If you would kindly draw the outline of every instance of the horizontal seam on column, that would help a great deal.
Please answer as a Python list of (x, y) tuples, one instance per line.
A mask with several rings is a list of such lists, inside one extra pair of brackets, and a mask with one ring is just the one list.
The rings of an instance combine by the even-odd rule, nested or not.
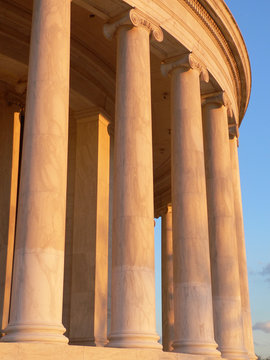
[(200, 236), (196, 237), (182, 236), (173, 236), (174, 241), (177, 240), (196, 240), (200, 239), (203, 240), (207, 240), (208, 242), (208, 232), (206, 229), (207, 235), (204, 236), (206, 237), (198, 237)]
[(114, 266), (112, 267), (112, 271), (118, 272), (122, 272), (123, 270), (127, 271), (131, 271), (135, 270), (145, 272), (154, 273), (154, 269), (150, 268), (135, 266), (128, 266), (125, 265), (121, 266)]
[(114, 216), (113, 215), (113, 219), (120, 218), (136, 218), (140, 219), (141, 218), (145, 219), (154, 220), (154, 215), (153, 213), (153, 217), (140, 216), (132, 215), (124, 215), (118, 216), (120, 215)]
[(217, 300), (221, 300), (221, 301), (225, 299), (228, 300), (236, 302), (240, 302), (239, 301), (241, 302), (241, 295), (237, 296), (237, 297), (235, 296), (233, 297), (225, 295), (223, 296), (217, 296), (213, 294), (212, 296)]
[(223, 179), (227, 180), (228, 179), (232, 181), (232, 177), (231, 175), (225, 176), (210, 176), (210, 177), (206, 175), (206, 179), (208, 180), (219, 179)]
[[(49, 249), (36, 248), (32, 250), (23, 250), (26, 248), (22, 247), (19, 247), (21, 248), (16, 249), (15, 254), (19, 252), (21, 254), (39, 254), (44, 253), (46, 254), (55, 256), (60, 257), (62, 258), (63, 256), (64, 249), (62, 250), (58, 250), (51, 247), (49, 247)], [(24, 251), (21, 251), (22, 250)], [(52, 250), (54, 251), (51, 251)]]
[(54, 190), (50, 191), (34, 190), (28, 190), (30, 191), (25, 191), (20, 193), (20, 197), (21, 196), (29, 194), (42, 193), (55, 193), (53, 194), (57, 193), (62, 194), (62, 190), (61, 192), (59, 191), (52, 191)]
[(217, 214), (211, 215), (211, 214), (209, 215), (208, 213), (208, 218), (230, 218), (235, 219), (235, 216), (233, 215), (215, 215)]
[(32, 133), (27, 133), (27, 135), (32, 135), (36, 137), (39, 136), (45, 136), (43, 137), (51, 136), (55, 137), (68, 139), (68, 135), (62, 134), (64, 135), (60, 135), (49, 133), (44, 133), (46, 134), (40, 133), (34, 133), (30, 132)]
[(206, 282), (208, 281), (202, 282), (177, 282), (175, 279), (175, 285), (186, 285), (191, 286), (189, 285), (196, 286), (200, 286), (204, 285), (203, 286), (211, 289), (211, 282)]

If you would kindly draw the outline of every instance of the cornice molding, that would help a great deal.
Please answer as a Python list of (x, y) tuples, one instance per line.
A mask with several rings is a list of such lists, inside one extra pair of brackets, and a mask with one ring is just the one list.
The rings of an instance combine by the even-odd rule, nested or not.
[(166, 76), (170, 75), (172, 71), (179, 68), (190, 69), (195, 69), (199, 71), (201, 80), (207, 82), (209, 82), (209, 74), (206, 67), (194, 54), (190, 53), (184, 55), (176, 57), (171, 58), (164, 60), (161, 66), (161, 70), (163, 75)]
[(203, 6), (198, 0), (183, 0), (193, 11), (200, 19), (208, 29), (219, 45), (223, 51), (224, 54), (232, 72), (238, 95), (239, 93), (241, 98), (241, 84), (239, 72), (237, 64), (234, 58), (233, 54), (227, 41), (214, 20)]
[(105, 24), (103, 29), (104, 35), (107, 39), (111, 40), (119, 27), (126, 25), (138, 27), (141, 26), (147, 29), (154, 40), (159, 42), (163, 41), (163, 33), (159, 25), (155, 23), (152, 19), (137, 9), (132, 9), (119, 16), (112, 19), (107, 23)]

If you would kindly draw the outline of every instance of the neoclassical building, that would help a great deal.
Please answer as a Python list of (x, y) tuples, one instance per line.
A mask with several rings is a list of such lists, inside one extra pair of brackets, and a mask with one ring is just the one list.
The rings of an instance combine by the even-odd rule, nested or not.
[[(0, 0), (0, 282), (1, 360), (28, 359), (89, 359), (204, 360), (210, 357), (234, 360), (255, 360), (252, 335), (238, 160), (239, 131), (249, 100), (251, 83), (250, 64), (245, 44), (235, 20), (223, 0), (69, 0)], [(156, 332), (155, 307), (154, 219), (162, 216), (162, 342)]]

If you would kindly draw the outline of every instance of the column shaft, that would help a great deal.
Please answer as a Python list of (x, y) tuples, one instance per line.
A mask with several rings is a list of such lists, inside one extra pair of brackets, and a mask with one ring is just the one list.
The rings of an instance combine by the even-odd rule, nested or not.
[(200, 72), (196, 69), (176, 68), (172, 73), (171, 89), (172, 133), (172, 192), (173, 226), (174, 270), (174, 297), (175, 319), (175, 340), (173, 346), (176, 352), (219, 356), (214, 339), (210, 269), (207, 214), (203, 140), (200, 89)]
[(230, 152), (231, 158), (232, 176), (232, 180), (234, 196), (234, 201), (235, 221), (237, 242), (239, 271), (240, 281), (241, 298), (242, 310), (243, 326), (244, 342), (246, 348), (250, 359), (256, 359), (256, 356), (254, 352), (253, 336), (252, 331), (252, 322), (251, 317), (249, 295), (248, 278), (245, 243), (244, 228), (243, 218), (242, 203), (241, 192), (240, 177), (239, 168), (238, 153), (237, 138), (235, 137), (230, 140)]
[(112, 270), (111, 329), (109, 346), (120, 347), (131, 347), (160, 348), (155, 328), (155, 285), (154, 262), (154, 235), (153, 190), (152, 138), (151, 117), (150, 64), (149, 29), (142, 26), (135, 27), (120, 26), (117, 33), (116, 112), (115, 123), (114, 183)]
[(66, 335), (70, 339), (70, 316), (71, 298), (72, 276), (72, 263), (73, 241), (74, 219), (75, 177), (76, 173), (76, 120), (70, 113), (69, 120), (68, 153), (68, 159), (67, 182), (66, 216), (65, 243), (64, 275), (63, 305), (63, 324), (66, 329), (65, 337)]
[(2, 341), (17, 341), (68, 342), (62, 334), (65, 330), (62, 324), (62, 311), (66, 198), (67, 156), (68, 121), (69, 77), (70, 33), (70, 0), (34, 0), (28, 84), (20, 185), (13, 281), (10, 321), (5, 331), (7, 334)]
[(166, 211), (162, 216), (162, 342), (164, 351), (172, 351), (173, 349), (172, 345), (174, 338), (174, 312), (173, 289), (173, 248), (172, 225), (172, 209), (171, 205), (167, 205)]
[(233, 191), (231, 177), (231, 168), (228, 127), (227, 110), (225, 106), (219, 103), (213, 103), (209, 100), (203, 109), (204, 140), (205, 150), (206, 174), (208, 209), (212, 282), (214, 316), (215, 338), (223, 357), (230, 359), (243, 359), (246, 355), (243, 343), (243, 337), (239, 275), (236, 236), (235, 231)]

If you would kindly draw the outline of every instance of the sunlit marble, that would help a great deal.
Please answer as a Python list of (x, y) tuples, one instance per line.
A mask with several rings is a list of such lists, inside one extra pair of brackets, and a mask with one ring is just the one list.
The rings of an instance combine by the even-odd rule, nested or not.
[(253, 337), (252, 330), (252, 324), (250, 308), (249, 294), (248, 279), (246, 255), (245, 242), (243, 218), (241, 190), (239, 169), (238, 152), (238, 139), (234, 134), (230, 140), (231, 169), (233, 190), (234, 196), (234, 205), (235, 221), (237, 242), (240, 283), (241, 298), (243, 327), (244, 343), (246, 348), (248, 352), (249, 360), (256, 359), (254, 351)]
[(236, 235), (234, 213), (234, 203), (233, 190), (231, 176), (231, 166), (229, 140), (227, 108), (224, 101), (224, 94), (219, 94), (205, 100), (203, 108), (203, 121), (205, 156), (208, 212), (211, 264), (215, 338), (218, 344), (218, 348), (221, 352), (223, 357), (230, 359), (246, 359), (247, 353), (244, 346), (243, 335), (241, 301)]
[(172, 61), (168, 60), (163, 66), (163, 71), (168, 71), (171, 77), (171, 112), (172, 144), (171, 148), (172, 156), (171, 170), (172, 180), (172, 203), (173, 211), (172, 216), (173, 236), (174, 272), (174, 340), (173, 345), (174, 351), (185, 353), (215, 356), (219, 356), (214, 338), (210, 267), (208, 232), (203, 140), (200, 89), (200, 75), (202, 74), (204, 80), (208, 80), (208, 74), (206, 70), (191, 54)]
[(69, 340), (63, 336), (65, 330), (62, 324), (62, 309), (65, 231), (66, 196), (67, 158), (69, 81), (70, 25), (70, 0), (49, 1), (34, 0), (32, 32), (24, 134), (16, 239), (11, 308), (9, 326), (4, 330), (7, 334), (1, 341), (27, 341), (60, 342), (65, 343)]
[(107, 316), (108, 282), (108, 271), (109, 197), (109, 181), (110, 139), (107, 128), (109, 123), (99, 112), (86, 115), (77, 119), (77, 123), (75, 187), (73, 235), (71, 301), (70, 314), (70, 344), (102, 346), (107, 343)]
[(174, 309), (173, 286), (173, 246), (172, 223), (172, 207), (170, 203), (164, 210), (161, 215), (162, 219), (162, 343), (164, 351), (172, 351), (173, 347), (172, 345), (174, 338)]
[(149, 28), (144, 26), (120, 26), (117, 31), (117, 64), (116, 87), (116, 105), (114, 151), (114, 187), (112, 252), (111, 332), (109, 338), (109, 346), (116, 347), (132, 347), (161, 348), (157, 341), (159, 337), (156, 333), (155, 314), (155, 285), (154, 262), (154, 231), (153, 190), (152, 137), (151, 114), (150, 69)]

